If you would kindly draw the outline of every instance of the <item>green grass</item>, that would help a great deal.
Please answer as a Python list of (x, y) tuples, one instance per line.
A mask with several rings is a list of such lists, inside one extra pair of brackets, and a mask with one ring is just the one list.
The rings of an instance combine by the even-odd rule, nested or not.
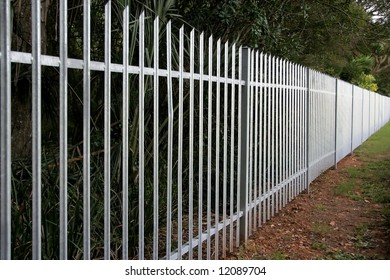
[(275, 251), (271, 256), (271, 260), (286, 260), (287, 258), (283, 253), (279, 251)]
[(355, 167), (349, 167), (346, 172), (347, 172), (349, 179), (339, 184), (334, 191), (336, 195), (341, 195), (348, 196), (354, 199), (368, 199), (376, 203), (380, 203), (384, 205), (384, 209), (381, 214), (384, 216), (385, 223), (388, 229), (390, 229), (390, 122), (372, 136), (353, 152), (361, 163), (363, 164)]
[(362, 248), (363, 249), (372, 247), (370, 235), (369, 237), (368, 232), (368, 228), (366, 224), (360, 224), (355, 227), (354, 245), (358, 248)]
[(314, 241), (311, 245), (312, 248), (318, 250), (323, 251), (327, 251), (328, 247), (327, 245), (319, 241)]
[(315, 206), (315, 210), (319, 212), (325, 212), (326, 211), (326, 207), (324, 205), (320, 204), (316, 204)]
[(347, 252), (341, 251), (337, 251), (329, 254), (329, 257), (326, 259), (335, 260), (365, 260), (366, 258), (366, 257), (360, 254), (349, 253)]
[[(361, 164), (346, 168), (347, 179), (337, 185), (333, 192), (335, 195), (348, 197), (355, 200), (366, 200), (384, 205), (384, 209), (376, 209), (383, 218), (383, 223), (389, 232), (390, 229), (390, 122), (371, 137), (353, 152)], [(359, 249), (369, 248), (373, 245), (368, 230), (368, 224), (360, 224), (356, 225), (354, 235), (352, 239), (355, 247)], [(329, 253), (329, 258), (339, 260), (347, 260), (366, 259), (363, 256), (340, 251)], [(321, 228), (317, 226), (317, 231), (321, 231)], [(321, 244), (313, 244), (318, 248)]]
[(360, 157), (364, 156), (367, 159), (375, 159), (382, 156), (389, 156), (390, 152), (390, 122), (380, 130), (374, 134), (362, 145), (355, 151), (356, 155)]
[(338, 185), (333, 191), (334, 195), (341, 196), (346, 196), (351, 197), (356, 190), (356, 184), (355, 180), (349, 180), (338, 184)]
[(328, 225), (324, 223), (320, 222), (313, 224), (311, 228), (312, 233), (320, 235), (324, 235), (328, 234), (331, 230), (331, 227)]
[[(360, 173), (360, 179), (362, 180), (363, 194), (375, 202), (384, 204), (386, 209), (390, 209), (390, 123), (389, 123), (371, 137), (355, 151), (356, 155), (364, 164), (358, 170)], [(386, 215), (388, 215), (388, 211), (384, 211)]]

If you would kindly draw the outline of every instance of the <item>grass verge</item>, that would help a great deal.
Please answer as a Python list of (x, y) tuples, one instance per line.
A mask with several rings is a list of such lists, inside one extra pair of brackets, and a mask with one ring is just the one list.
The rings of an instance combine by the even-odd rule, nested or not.
[(354, 154), (362, 164), (358, 166), (348, 168), (346, 172), (347, 172), (349, 179), (341, 183), (336, 187), (335, 192), (336, 195), (340, 195), (347, 196), (356, 200), (369, 200), (373, 202), (383, 204), (384, 208), (381, 214), (384, 216), (387, 229), (390, 230), (390, 123), (389, 123), (373, 135), (359, 147), (355, 150)]

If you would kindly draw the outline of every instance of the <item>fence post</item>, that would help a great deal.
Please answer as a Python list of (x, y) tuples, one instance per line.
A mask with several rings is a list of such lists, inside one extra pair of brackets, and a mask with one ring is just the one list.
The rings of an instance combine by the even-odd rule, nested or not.
[(368, 102), (369, 100), (368, 105), (368, 131), (367, 138), (365, 138), (366, 141), (371, 134), (371, 95), (370, 91), (365, 91), (368, 92), (368, 97), (369, 95)]
[(337, 137), (338, 121), (337, 117), (338, 113), (338, 80), (336, 77), (335, 84), (335, 133), (334, 137), (335, 151), (334, 164), (334, 168), (337, 169)]
[(361, 101), (362, 104), (361, 111), (361, 139), (359, 145), (363, 143), (364, 135), (364, 91), (360, 91), (361, 93), (362, 98), (361, 96), (362, 103)]
[(309, 136), (310, 130), (310, 82), (309, 77), (310, 79), (310, 69), (306, 67), (306, 102), (305, 100), (306, 106), (306, 113), (305, 111), (306, 117), (305, 115), (306, 123), (306, 159), (305, 157), (306, 163), (306, 187), (307, 193), (309, 193), (310, 177), (309, 155), (310, 149), (309, 151), (310, 143), (310, 134)]
[(240, 240), (247, 241), (248, 237), (248, 179), (249, 147), (249, 96), (250, 84), (249, 86), (250, 78), (250, 54), (249, 56), (250, 50), (247, 46), (242, 49), (242, 80), (246, 82), (242, 90), (241, 124), (240, 130), (239, 132), (241, 136), (241, 148), (240, 152), (241, 156), (241, 166), (239, 182), (240, 182), (240, 210), (244, 213), (240, 220)]
[(353, 144), (354, 128), (354, 103), (355, 99), (354, 95), (355, 87), (356, 86), (352, 85), (352, 102), (351, 109), (352, 107), (351, 112), (351, 154), (353, 157)]
[(6, 260), (11, 258), (11, 68), (10, 57), (9, 57), (11, 48), (10, 7), (10, 1), (0, 1), (0, 87), (0, 159), (0, 260)]

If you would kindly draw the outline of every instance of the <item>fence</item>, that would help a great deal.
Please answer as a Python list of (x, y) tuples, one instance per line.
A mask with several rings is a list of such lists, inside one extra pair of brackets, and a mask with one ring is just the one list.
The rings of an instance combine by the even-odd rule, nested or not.
[[(390, 99), (283, 59), (247, 48), (237, 47), (209, 37), (206, 46), (203, 33), (196, 38), (193, 29), (188, 36), (181, 27), (177, 43), (173, 40), (171, 22), (161, 32), (158, 17), (153, 22), (153, 50), (145, 48), (145, 21), (152, 21), (142, 13), (138, 21), (138, 65), (129, 65), (129, 7), (123, 9), (123, 57), (121, 63), (111, 63), (111, 0), (106, 3), (104, 18), (104, 61), (91, 61), (91, 19), (90, 0), (84, 2), (83, 59), (68, 58), (67, 1), (60, 1), (60, 29), (59, 56), (41, 55), (40, 4), (32, 0), (32, 52), (26, 53), (11, 50), (11, 28), (10, 1), (0, 1), (1, 55), (1, 150), (0, 243), (1, 259), (19, 258), (18, 250), (26, 250), (25, 256), (33, 259), (50, 258), (71, 259), (110, 258), (197, 259), (223, 257), (300, 193), (319, 175), (350, 153), (376, 131), (390, 120)], [(15, 180), (18, 174), (12, 160), (11, 75), (12, 65), (31, 65), (32, 157), (28, 179), (19, 186)], [(58, 70), (59, 107), (58, 157), (54, 163), (47, 163), (47, 143), (42, 140), (42, 77), (44, 67)], [(83, 125), (81, 162), (72, 159), (68, 141), (70, 84), (69, 71), (83, 71), (82, 101)], [(102, 94), (104, 120), (102, 130), (92, 127), (94, 109), (91, 105), (93, 89)], [(119, 144), (115, 141), (111, 116), (117, 113), (112, 98), (121, 99)], [(98, 130), (105, 145), (102, 154), (91, 150), (91, 139), (96, 136)], [(104, 72), (104, 89), (95, 88), (91, 76)], [(49, 197), (57, 199), (51, 207), (55, 213), (52, 218), (42, 207)], [(102, 158), (102, 176), (97, 179), (90, 172)], [(120, 156), (119, 169), (115, 169), (111, 154), (117, 151)], [(20, 186), (27, 187), (26, 201), (20, 203)], [(122, 81), (122, 92), (113, 91), (112, 81)], [(21, 245), (22, 235), (31, 230), (31, 239)], [(12, 232), (19, 223), (27, 225), (20, 234)], [(27, 211), (31, 220), (22, 221), (20, 211)], [(82, 172), (82, 178), (74, 178), (75, 164)], [(52, 250), (47, 240), (52, 238), (59, 245)], [(173, 49), (178, 49), (178, 61), (172, 61)], [(52, 182), (46, 178), (50, 172), (56, 173)], [(131, 81), (136, 81), (138, 86), (131, 88)]]

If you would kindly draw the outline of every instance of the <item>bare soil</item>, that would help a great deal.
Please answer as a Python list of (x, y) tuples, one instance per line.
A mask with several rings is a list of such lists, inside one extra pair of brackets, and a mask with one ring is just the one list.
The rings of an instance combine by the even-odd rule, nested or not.
[(359, 199), (355, 199), (351, 196), (340, 195), (335, 192), (337, 185), (348, 179), (349, 174), (345, 171), (347, 167), (358, 166), (362, 164), (358, 159), (352, 156), (348, 156), (339, 163), (337, 169), (330, 169), (317, 178), (310, 186), (309, 193), (303, 193), (297, 197), (252, 235), (246, 244), (232, 252), (226, 259), (296, 259), (300, 260), (311, 259), (390, 259), (390, 237), (389, 230), (385, 225), (382, 213), (384, 205), (375, 203), (368, 197), (362, 197), (358, 186), (354, 190)]

